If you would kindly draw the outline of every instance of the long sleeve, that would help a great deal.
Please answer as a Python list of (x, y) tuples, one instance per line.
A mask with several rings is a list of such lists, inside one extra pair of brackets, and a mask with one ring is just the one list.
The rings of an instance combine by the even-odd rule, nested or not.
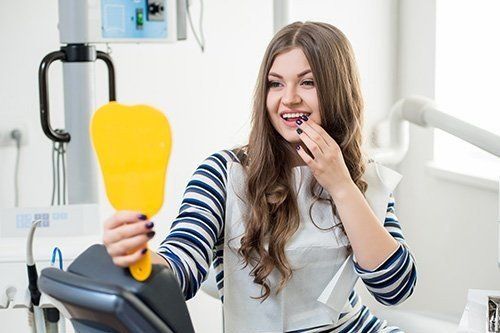
[(158, 254), (164, 257), (171, 266), (175, 275), (178, 280), (186, 300), (194, 296), (207, 276), (211, 264), (214, 257), (214, 246), (223, 235), (225, 211), (227, 168), (227, 162), (235, 154), (224, 150), (209, 156), (195, 171), (187, 185), (178, 215), (173, 222), (169, 233), (158, 249)]
[(414, 258), (406, 244), (401, 228), (400, 224), (395, 214), (395, 203), (393, 195), (391, 194), (384, 223), (386, 230), (397, 240), (400, 245), (398, 249), (385, 260), (380, 266), (373, 270), (366, 270), (359, 266), (357, 262), (354, 262), (355, 270), (365, 284), (370, 293), (374, 296), (377, 301), (385, 305), (396, 305), (401, 303), (411, 296), (414, 290), (417, 279), (416, 267)]

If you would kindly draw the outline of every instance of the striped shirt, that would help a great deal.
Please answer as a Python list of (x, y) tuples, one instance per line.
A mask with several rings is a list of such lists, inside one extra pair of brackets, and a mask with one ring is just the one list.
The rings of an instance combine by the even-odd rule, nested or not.
[[(186, 300), (193, 298), (208, 274), (211, 263), (216, 272), (216, 280), (220, 298), (224, 303), (224, 283), (223, 260), (224, 232), (227, 168), (227, 161), (240, 162), (231, 150), (223, 150), (211, 155), (197, 168), (187, 185), (178, 215), (171, 225), (171, 230), (159, 247), (158, 252), (171, 266)], [(414, 259), (404, 239), (400, 225), (395, 214), (394, 197), (391, 195), (387, 210), (384, 226), (400, 245), (398, 249), (378, 267), (372, 271), (364, 269), (354, 262), (355, 270), (375, 299), (384, 305), (393, 306), (401, 303), (411, 295), (414, 289), (417, 277)], [(349, 296), (348, 311), (342, 312), (338, 322), (332, 325), (296, 330), (292, 333), (305, 332), (403, 332), (395, 327), (389, 327), (386, 322), (374, 316), (363, 304), (354, 289)]]

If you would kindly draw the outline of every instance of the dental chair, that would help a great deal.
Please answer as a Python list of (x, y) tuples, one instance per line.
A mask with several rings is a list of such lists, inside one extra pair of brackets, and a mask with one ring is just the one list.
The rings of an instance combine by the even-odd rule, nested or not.
[(62, 313), (69, 314), (71, 323), (77, 333), (144, 333), (148, 332), (169, 333), (195, 333), (184, 298), (174, 274), (169, 270), (160, 265), (153, 265), (153, 271), (146, 282), (138, 282), (130, 274), (128, 270), (115, 266), (103, 245), (95, 245), (90, 247), (74, 260), (66, 271), (50, 268), (43, 269), (38, 282), (41, 290), (59, 304), (58, 308), (63, 307)]

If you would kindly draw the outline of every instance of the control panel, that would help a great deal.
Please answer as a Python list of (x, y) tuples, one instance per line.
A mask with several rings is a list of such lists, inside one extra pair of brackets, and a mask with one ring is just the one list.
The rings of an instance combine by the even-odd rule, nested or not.
[(147, 0), (137, 1), (105, 0), (101, 0), (101, 9), (102, 37), (105, 39), (142, 39), (146, 38), (151, 39), (165, 39), (169, 34), (167, 22), (168, 9), (166, 7), (166, 2), (173, 0)]
[(63, 0), (59, 0), (59, 24), (60, 42), (64, 44), (87, 43), (131, 43), (154, 42), (174, 42), (185, 38), (185, 0)]

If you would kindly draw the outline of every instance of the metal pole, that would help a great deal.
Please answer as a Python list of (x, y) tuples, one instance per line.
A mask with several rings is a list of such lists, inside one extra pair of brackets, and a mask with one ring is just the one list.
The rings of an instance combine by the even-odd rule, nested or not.
[(427, 98), (419, 96), (413, 96), (402, 99), (395, 103), (390, 113), (390, 147), (381, 149), (374, 149), (373, 154), (374, 158), (381, 163), (393, 165), (399, 164), (403, 159), (408, 151), (409, 141), (409, 122), (423, 127), (431, 127), (440, 129), (452, 135), (468, 142), (475, 146), (500, 158), (500, 136), (468, 123), (447, 114), (437, 109), (433, 101)]
[(278, 32), (281, 28), (288, 24), (289, 20), (289, 1), (287, 0), (273, 0), (273, 25), (274, 33)]
[(435, 127), (470, 143), (475, 146), (496, 156), (496, 157), (500, 157), (500, 136), (488, 131), (451, 116), (434, 108), (428, 110), (424, 113), (424, 117), (427, 127)]
[(68, 200), (69, 204), (98, 203), (97, 167), (91, 144), (89, 133), (89, 126), (92, 112), (95, 110), (95, 62), (63, 62), (63, 69), (64, 98), (65, 114), (65, 130), (71, 134), (71, 141), (67, 146), (67, 176)]

